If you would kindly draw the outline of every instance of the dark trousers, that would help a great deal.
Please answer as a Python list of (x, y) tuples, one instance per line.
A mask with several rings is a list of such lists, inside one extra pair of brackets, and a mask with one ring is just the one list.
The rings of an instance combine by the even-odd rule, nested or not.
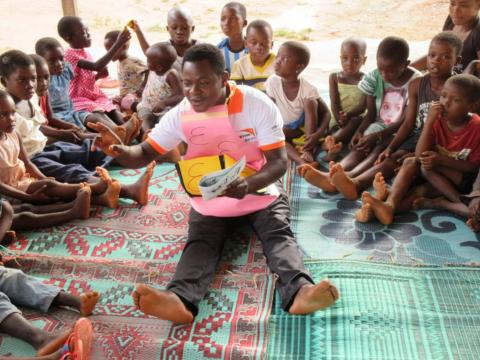
[(95, 174), (95, 170), (97, 166), (106, 167), (113, 159), (99, 150), (91, 151), (91, 140), (85, 140), (81, 145), (60, 141), (54, 143), (46, 146), (43, 151), (33, 156), (31, 160), (46, 177), (53, 177), (58, 181), (68, 183), (74, 183), (85, 182)]
[(237, 220), (249, 222), (262, 244), (269, 268), (278, 276), (277, 285), (282, 301), (282, 306), (287, 312), (300, 286), (314, 283), (303, 263), (303, 258), (290, 226), (290, 210), (287, 195), (281, 194), (277, 200), (265, 209), (245, 216), (241, 218), (225, 218), (202, 215), (192, 208), (190, 214), (188, 237), (187, 242), (176, 269), (174, 277), (167, 288), (177, 294), (195, 316), (198, 311), (198, 304), (205, 294), (214, 277), (222, 252), (227, 233), (231, 233), (231, 225)]

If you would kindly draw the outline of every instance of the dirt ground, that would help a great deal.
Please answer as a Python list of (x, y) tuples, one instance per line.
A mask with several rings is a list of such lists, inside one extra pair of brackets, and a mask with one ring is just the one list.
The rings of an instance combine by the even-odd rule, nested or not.
[[(441, 30), (448, 11), (448, 0), (276, 0), (272, 1), (240, 0), (246, 5), (249, 20), (262, 18), (270, 22), (274, 29), (274, 38), (276, 47), (286, 39), (306, 41), (312, 52), (312, 62), (306, 72), (311, 75), (317, 75), (322, 84), (326, 73), (338, 67), (338, 50), (340, 41), (346, 37), (355, 35), (367, 39), (369, 45), (367, 69), (374, 66), (375, 49), (379, 39), (389, 35), (398, 35), (408, 39), (412, 48), (412, 58), (425, 53), (429, 38)], [(193, 14), (196, 26), (194, 37), (205, 41), (216, 43), (223, 37), (219, 28), (219, 12), (226, 1), (186, 0), (77, 0), (79, 14), (89, 25), (93, 40), (92, 49), (94, 54), (101, 53), (104, 33), (113, 29), (120, 29), (131, 19), (138, 19), (150, 42), (166, 40), (166, 13), (174, 4), (180, 4), (189, 8)], [(56, 30), (57, 21), (62, 15), (61, 0), (1, 0), (0, 5), (0, 52), (14, 47), (30, 53), (34, 51), (34, 43), (39, 37), (50, 36), (58, 37)], [(139, 53), (139, 47), (132, 42), (132, 52)]]

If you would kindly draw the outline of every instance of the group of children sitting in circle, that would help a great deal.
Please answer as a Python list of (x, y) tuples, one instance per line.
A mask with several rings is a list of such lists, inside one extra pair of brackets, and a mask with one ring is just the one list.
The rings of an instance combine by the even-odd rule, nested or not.
[[(297, 41), (286, 41), (273, 53), (273, 29), (267, 21), (257, 20), (247, 23), (245, 6), (234, 1), (223, 6), (220, 20), (225, 39), (218, 44), (231, 80), (263, 91), (275, 102), (283, 118), (287, 153), (290, 159), (298, 164), (297, 171), (308, 182), (328, 193), (340, 193), (348, 200), (362, 199), (362, 205), (356, 215), (357, 221), (368, 222), (375, 218), (383, 224), (393, 223), (395, 213), (415, 208), (441, 208), (465, 216), (473, 230), (480, 230), (480, 180), (477, 176), (480, 163), (480, 80), (476, 77), (480, 54), (479, 0), (451, 0), (445, 28), (431, 40), (427, 55), (410, 64), (408, 42), (392, 35), (380, 41), (376, 56), (377, 68), (366, 75), (361, 70), (366, 60), (366, 42), (356, 37), (343, 40), (340, 49), (341, 71), (330, 74), (329, 82), (330, 107), (321, 99), (317, 88), (300, 75), (310, 62), (309, 48)], [(152, 161), (136, 183), (125, 186), (110, 176), (106, 168), (112, 161), (107, 144), (129, 144), (144, 139), (165, 114), (183, 99), (182, 60), (187, 50), (200, 42), (191, 38), (195, 27), (190, 13), (181, 6), (168, 11), (167, 26), (169, 41), (149, 45), (137, 21), (132, 20), (124, 30), (107, 32), (104, 41), (106, 54), (96, 61), (86, 49), (92, 45), (87, 25), (79, 17), (65, 16), (58, 22), (58, 34), (70, 46), (65, 50), (56, 38), (41, 38), (35, 45), (35, 55), (28, 55), (18, 50), (9, 50), (0, 55), (0, 129), (0, 238), (4, 244), (15, 239), (14, 231), (55, 225), (75, 219), (88, 219), (92, 204), (116, 208), (120, 197), (131, 199), (144, 206), (148, 201), (148, 185), (156, 163)], [(88, 350), (91, 339), (91, 326), (85, 318), (78, 321), (73, 331), (53, 336), (31, 325), (12, 304), (1, 303), (0, 331), (24, 339), (38, 349), (43, 359), (54, 359)], [(99, 297), (97, 293), (87, 293), (78, 297), (42, 283), (16, 270), (1, 267), (4, 279), (0, 281), (1, 292), (17, 304), (46, 310), (53, 305), (71, 306), (87, 316), (91, 313)], [(107, 76), (106, 66), (111, 61), (118, 61), (119, 94), (111, 99), (98, 86), (97, 80)], [(135, 34), (146, 57), (146, 62), (128, 55), (131, 32)], [(318, 170), (317, 156), (323, 152), (330, 163), (328, 173)], [(179, 150), (170, 153), (171, 162), (179, 160)], [(388, 187), (386, 181), (395, 175), (392, 186)], [(375, 193), (363, 191), (373, 185)]]

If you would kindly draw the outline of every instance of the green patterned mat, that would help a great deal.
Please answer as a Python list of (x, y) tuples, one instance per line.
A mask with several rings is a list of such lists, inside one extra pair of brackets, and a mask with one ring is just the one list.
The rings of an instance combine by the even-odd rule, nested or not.
[(478, 359), (480, 352), (480, 268), (447, 268), (398, 266), (355, 261), (335, 261), (308, 262), (307, 266), (317, 281), (328, 276), (341, 290), (341, 299), (333, 306), (309, 316), (290, 316), (282, 311), (277, 298), (269, 323), (269, 341), (266, 358), (273, 359), (378, 359), (384, 360), (413, 359)]

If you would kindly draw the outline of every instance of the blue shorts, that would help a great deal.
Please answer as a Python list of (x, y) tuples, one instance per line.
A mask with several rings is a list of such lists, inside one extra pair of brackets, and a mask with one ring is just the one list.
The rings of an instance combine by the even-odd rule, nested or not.
[(296, 130), (303, 126), (305, 122), (305, 113), (302, 113), (300, 117), (296, 120), (294, 120), (294, 121), (284, 125), (284, 127), (294, 130)]

